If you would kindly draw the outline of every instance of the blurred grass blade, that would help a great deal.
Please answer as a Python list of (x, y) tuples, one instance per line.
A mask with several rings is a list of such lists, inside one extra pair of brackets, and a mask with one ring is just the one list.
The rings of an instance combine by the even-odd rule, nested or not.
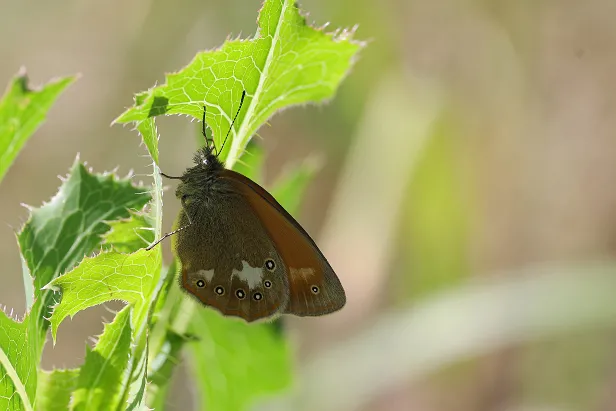
[(454, 110), (448, 107), (437, 119), (423, 150), (421, 157), (417, 159), (411, 182), (408, 186), (403, 204), (405, 211), (400, 219), (398, 228), (402, 234), (397, 239), (396, 247), (405, 251), (398, 263), (413, 275), (394, 275), (393, 295), (394, 303), (409, 301), (442, 289), (450, 288), (465, 281), (471, 273), (470, 260), (468, 251), (474, 235), (470, 229), (472, 212), (469, 196), (464, 192), (465, 184), (470, 180), (468, 167), (459, 160), (461, 148), (467, 143), (458, 133), (462, 128)]
[(9, 85), (0, 102), (0, 181), (1, 181), (23, 146), (44, 120), (47, 112), (58, 97), (66, 87), (76, 80), (76, 76), (66, 77), (53, 80), (46, 84), (40, 90), (31, 90), (28, 86), (28, 78), (23, 68)]
[(597, 328), (614, 327), (616, 323), (616, 309), (613, 292), (616, 287), (616, 263), (581, 263), (577, 265), (547, 265), (524, 268), (510, 272), (480, 275), (476, 278), (490, 278), (498, 280), (477, 282), (438, 294), (422, 303), (381, 316), (378, 322), (372, 327), (322, 353), (300, 372), (301, 384), (292, 396), (263, 408), (269, 411), (298, 410), (342, 411), (360, 409), (383, 393), (405, 381), (411, 383), (445, 366), (509, 346)]
[(320, 162), (315, 158), (309, 158), (301, 163), (289, 168), (274, 184), (271, 193), (282, 206), (290, 213), (294, 216), (299, 211), (300, 205), (308, 185), (312, 181), (320, 166)]

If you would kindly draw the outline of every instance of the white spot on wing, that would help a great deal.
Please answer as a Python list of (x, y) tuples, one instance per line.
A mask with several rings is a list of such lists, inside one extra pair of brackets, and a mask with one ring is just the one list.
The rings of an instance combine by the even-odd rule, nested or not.
[(205, 280), (207, 283), (211, 282), (212, 279), (214, 275), (214, 270), (206, 270), (200, 269), (202, 270), (197, 271), (194, 275)]
[(243, 267), (241, 271), (233, 270), (232, 277), (236, 276), (242, 281), (246, 282), (251, 290), (262, 282), (263, 272), (262, 267), (253, 267), (249, 265), (246, 261), (242, 261)]

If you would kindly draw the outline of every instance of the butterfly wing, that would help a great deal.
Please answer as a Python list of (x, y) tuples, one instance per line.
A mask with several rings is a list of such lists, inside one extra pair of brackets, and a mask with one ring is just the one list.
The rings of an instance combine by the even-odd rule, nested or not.
[(231, 170), (224, 170), (219, 177), (229, 180), (237, 191), (242, 193), (252, 210), (259, 218), (263, 227), (269, 236), (282, 260), (287, 275), (289, 291), (289, 300), (284, 312), (301, 316), (317, 316), (333, 312), (342, 308), (346, 302), (345, 292), (338, 278), (328, 262), (312, 239), (301, 226), (267, 191), (251, 180), (244, 176)]
[[(240, 317), (249, 322), (274, 316), (285, 309), (288, 298), (288, 284), (283, 263), (275, 248), (274, 244), (265, 232), (244, 197), (227, 189), (223, 186), (218, 195), (200, 215), (191, 216), (192, 224), (176, 236), (174, 246), (176, 253), (182, 264), (182, 274), (179, 281), (182, 288), (206, 306), (212, 307), (224, 315)], [(189, 223), (185, 210), (181, 210), (178, 222), (181, 227)]]

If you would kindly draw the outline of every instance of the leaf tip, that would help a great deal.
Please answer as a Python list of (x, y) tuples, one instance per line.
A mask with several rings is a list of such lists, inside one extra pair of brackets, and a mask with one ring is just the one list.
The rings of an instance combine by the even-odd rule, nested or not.
[(52, 322), (51, 325), (52, 343), (53, 347), (55, 347), (57, 340), (57, 330), (58, 326), (56, 323)]
[(126, 112), (125, 110), (125, 112), (119, 115), (119, 116), (112, 120), (110, 124), (109, 125), (110, 127), (116, 125), (116, 124), (120, 124), (124, 126), (126, 125), (124, 121), (121, 120)]
[(16, 78), (21, 78), (26, 79), (26, 83), (27, 81), (28, 76), (27, 73), (27, 69), (25, 65), (21, 65), (16, 75)]
[(41, 286), (41, 290), (50, 290), (54, 292), (60, 292), (62, 288), (54, 284), (55, 280), (52, 281), (42, 287)]
[(29, 205), (25, 203), (20, 203), (20, 205), (30, 212), (31, 212), (36, 208), (33, 206)]

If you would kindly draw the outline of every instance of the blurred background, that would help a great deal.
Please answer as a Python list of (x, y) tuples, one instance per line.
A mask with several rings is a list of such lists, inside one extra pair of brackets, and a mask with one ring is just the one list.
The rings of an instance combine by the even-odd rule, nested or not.
[[(608, 267), (616, 252), (616, 7), (614, 0), (382, 0), (302, 0), (301, 6), (318, 26), (331, 21), (330, 28), (359, 26), (355, 37), (370, 41), (333, 101), (326, 105), (294, 108), (276, 116), (259, 133), (267, 153), (265, 186), (287, 167), (313, 154), (325, 160), (307, 194), (298, 218), (318, 242), (347, 289), (348, 305), (341, 312), (320, 319), (286, 319), (298, 366), (297, 400), (311, 398), (314, 410), (508, 410), (616, 410), (616, 322), (609, 288), (586, 286), (595, 274), (585, 263), (600, 262)], [(132, 95), (164, 80), (164, 74), (185, 66), (198, 51), (219, 46), (228, 37), (253, 35), (259, 0), (140, 0), (25, 2), (0, 0), (0, 84), (5, 84), (24, 65), (34, 86), (57, 76), (81, 73), (81, 78), (62, 95), (47, 120), (23, 150), (0, 187), (0, 260), (3, 264), (0, 303), (23, 315), (25, 305), (19, 253), (14, 234), (28, 216), (21, 203), (38, 206), (54, 194), (77, 154), (99, 173), (119, 166), (121, 176), (133, 169), (138, 179), (149, 182), (150, 164), (136, 132), (109, 123), (132, 103)], [(83, 362), (87, 338), (102, 331), (101, 317), (113, 317), (102, 308), (87, 310), (63, 325), (55, 349), (48, 344), (44, 357), (45, 368), (74, 366)], [(162, 170), (177, 175), (191, 162), (198, 125), (182, 117), (158, 118)], [(186, 409), (193, 404), (184, 368), (179, 367), (169, 409)], [(170, 228), (179, 206), (169, 191), (165, 203), (165, 229)], [(594, 290), (606, 291), (594, 299)]]

